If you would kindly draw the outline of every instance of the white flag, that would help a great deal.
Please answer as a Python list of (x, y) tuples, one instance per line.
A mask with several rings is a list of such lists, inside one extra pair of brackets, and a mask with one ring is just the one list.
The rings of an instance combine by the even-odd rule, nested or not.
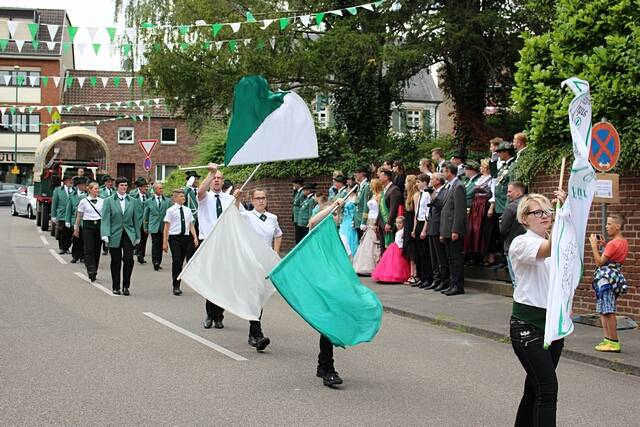
[(179, 278), (203, 297), (237, 316), (246, 320), (259, 320), (263, 306), (275, 290), (267, 275), (280, 261), (279, 256), (269, 247), (264, 242), (244, 219), (236, 206), (232, 204), (223, 213), (213, 229), (183, 270)]
[(544, 344), (546, 348), (554, 341), (564, 338), (573, 332), (574, 326), (571, 318), (573, 297), (582, 277), (586, 229), (597, 180), (594, 171), (588, 160), (590, 147), (592, 123), (592, 110), (589, 86), (588, 82), (573, 77), (562, 82), (562, 86), (567, 86), (576, 94), (569, 107), (569, 120), (572, 138), (574, 158), (568, 184), (568, 196), (563, 206), (557, 210), (552, 235), (551, 268), (546, 316)]

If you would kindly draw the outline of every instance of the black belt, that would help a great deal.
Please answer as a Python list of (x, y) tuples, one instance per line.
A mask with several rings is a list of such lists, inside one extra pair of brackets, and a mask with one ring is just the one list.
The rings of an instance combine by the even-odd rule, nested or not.
[(101, 221), (100, 219), (96, 220), (84, 220), (82, 221), (83, 225), (83, 227), (89, 225), (100, 225)]
[(169, 237), (189, 237), (189, 234), (170, 234)]

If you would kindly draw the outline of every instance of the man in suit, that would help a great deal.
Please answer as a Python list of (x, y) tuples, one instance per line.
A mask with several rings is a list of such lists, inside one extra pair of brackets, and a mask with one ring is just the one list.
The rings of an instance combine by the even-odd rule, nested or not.
[(152, 243), (152, 261), (155, 272), (161, 269), (163, 236), (163, 223), (166, 212), (169, 207), (170, 203), (169, 199), (163, 195), (163, 183), (157, 182), (153, 184), (154, 195), (146, 200), (144, 205), (143, 222), (143, 226), (144, 232), (151, 235)]
[(302, 227), (298, 226), (298, 217), (302, 203), (305, 198), (302, 188), (304, 184), (304, 180), (301, 178), (294, 178), (292, 181), (292, 196), (293, 200), (292, 207), (292, 217), (294, 226), (295, 234), (295, 240), (296, 244), (301, 240), (303, 235), (304, 235), (304, 231)]
[(185, 198), (185, 206), (190, 209), (191, 212), (194, 219), (194, 226), (196, 230), (196, 234), (198, 233), (199, 229), (197, 213), (198, 209), (198, 200), (197, 193), (199, 185), (199, 179), (202, 177), (194, 170), (190, 170), (186, 172), (187, 181), (185, 187), (183, 187)]
[(447, 260), (444, 244), (440, 239), (441, 212), (447, 197), (446, 181), (442, 173), (432, 173), (430, 184), (433, 189), (429, 206), (427, 221), (427, 235), (429, 247), (429, 252), (433, 273), (433, 283), (423, 289), (430, 289), (434, 291), (440, 291), (448, 289), (450, 277), (448, 259)]
[[(141, 216), (138, 215), (138, 202), (127, 194), (128, 182), (127, 178), (119, 177), (115, 181), (117, 192), (115, 196), (104, 200), (101, 224), (101, 236), (103, 241), (107, 243), (110, 252), (111, 262), (112, 289), (114, 294), (121, 295), (120, 287), (122, 283), (122, 295), (129, 296), (130, 281), (134, 263), (133, 254), (135, 245), (139, 243), (141, 226), (140, 221)], [(120, 273), (122, 264), (122, 282)]]
[[(304, 198), (297, 216), (297, 226), (300, 230), (300, 236), (296, 236), (301, 240), (308, 234), (309, 228), (309, 221), (312, 216), (313, 208), (317, 205), (314, 196), (316, 186), (312, 183), (307, 183), (302, 187), (302, 191)], [(299, 241), (295, 242), (299, 244)]]
[(395, 223), (398, 213), (398, 207), (402, 204), (403, 196), (399, 189), (392, 181), (392, 172), (388, 170), (381, 170), (379, 176), (379, 180), (383, 187), (383, 191), (381, 199), (381, 206), (377, 221), (379, 231), (381, 247), (382, 252), (394, 239), (395, 227)]
[(450, 282), (448, 289), (440, 291), (445, 295), (450, 296), (464, 294), (463, 274), (464, 254), (464, 239), (467, 229), (466, 199), (464, 186), (457, 176), (458, 169), (456, 165), (450, 162), (446, 162), (444, 170), (444, 176), (447, 181), (447, 193), (441, 213), (440, 235), (440, 239), (443, 243), (448, 261), (450, 274)]
[(355, 175), (356, 181), (359, 186), (356, 201), (356, 208), (354, 218), (354, 226), (358, 235), (358, 239), (362, 238), (363, 233), (366, 228), (366, 216), (368, 213), (368, 201), (371, 199), (372, 195), (367, 177), (368, 171), (368, 167), (360, 167), (356, 170)]
[(56, 226), (56, 235), (59, 245), (59, 253), (63, 254), (67, 253), (71, 245), (72, 234), (72, 230), (66, 226), (65, 221), (66, 211), (66, 207), (70, 194), (73, 193), (73, 175), (71, 171), (66, 171), (63, 177), (63, 185), (55, 188), (53, 192), (51, 209), (52, 215), (51, 220)]
[(438, 147), (432, 149), (431, 154), (432, 161), (434, 162), (435, 167), (435, 171), (438, 172), (442, 173), (444, 168), (445, 163), (444, 152), (442, 148)]
[[(81, 199), (86, 198), (86, 189), (87, 179), (83, 176), (75, 176), (73, 179), (74, 191), (70, 194), (66, 205), (65, 222), (65, 228), (73, 229), (76, 222), (77, 209)], [(73, 236), (72, 241), (72, 247), (71, 252), (72, 256), (71, 263), (84, 262), (84, 257), (83, 240), (80, 235), (77, 237)]]
[(433, 281), (433, 269), (430, 257), (428, 242), (428, 226), (427, 221), (431, 200), (431, 196), (428, 190), (430, 182), (429, 176), (425, 174), (418, 174), (416, 181), (419, 191), (418, 203), (414, 206), (415, 212), (415, 222), (414, 231), (412, 231), (412, 235), (415, 240), (416, 256), (415, 262), (418, 281), (412, 285), (423, 289), (432, 285)]
[(333, 186), (336, 190), (336, 194), (329, 198), (329, 201), (332, 202), (339, 198), (344, 199), (348, 192), (346, 185), (347, 180), (343, 175), (339, 175), (333, 178)]
[(148, 233), (144, 232), (143, 225), (144, 204), (150, 197), (148, 183), (144, 177), (139, 177), (135, 179), (136, 188), (129, 193), (130, 198), (136, 202), (136, 212), (138, 216), (138, 223), (140, 226), (140, 241), (136, 247), (134, 253), (137, 257), (138, 262), (141, 264), (147, 263), (144, 258), (146, 253), (146, 246), (148, 237)]
[(525, 187), (523, 183), (518, 181), (513, 181), (509, 183), (507, 192), (510, 202), (503, 214), (500, 221), (500, 232), (504, 240), (504, 253), (507, 260), (508, 270), (514, 287), (516, 285), (512, 267), (508, 255), (510, 245), (514, 238), (526, 232), (525, 228), (523, 226), (517, 219), (517, 209), (521, 199), (525, 193)]
[(490, 159), (490, 173), (492, 178), (497, 178), (498, 171), (502, 165), (502, 161), (497, 151), (500, 144), (503, 140), (499, 137), (495, 137), (489, 141), (491, 154)]
[[(495, 184), (494, 195), (490, 201), (493, 205), (488, 209), (494, 213), (496, 218), (495, 221), (499, 221), (509, 202), (507, 194), (508, 186), (511, 179), (511, 170), (515, 160), (513, 147), (511, 143), (502, 140), (497, 151), (503, 163), (498, 172), (498, 175)], [(507, 261), (505, 259), (495, 267), (499, 268), (503, 268), (507, 266)]]
[(114, 180), (110, 175), (106, 174), (102, 176), (102, 180), (103, 184), (100, 188), (99, 195), (100, 198), (105, 199), (114, 195), (116, 191), (114, 187)]

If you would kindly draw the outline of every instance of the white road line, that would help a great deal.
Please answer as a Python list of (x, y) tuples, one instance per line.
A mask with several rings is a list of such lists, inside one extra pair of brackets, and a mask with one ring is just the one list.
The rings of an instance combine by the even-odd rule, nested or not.
[(152, 319), (163, 325), (168, 327), (204, 345), (237, 361), (244, 361), (249, 360), (219, 345), (207, 340), (164, 319), (150, 312), (143, 312), (143, 314)]
[(87, 276), (80, 272), (75, 272), (74, 274), (86, 282), (90, 284), (96, 288), (102, 291), (108, 295), (113, 297), (118, 296), (114, 294), (109, 290), (103, 286), (96, 282), (91, 282), (91, 281)]
[(50, 245), (47, 239), (42, 235), (39, 236), (45, 246), (49, 246)]
[(49, 249), (49, 251), (55, 259), (56, 259), (62, 264), (67, 264), (67, 262), (53, 249)]

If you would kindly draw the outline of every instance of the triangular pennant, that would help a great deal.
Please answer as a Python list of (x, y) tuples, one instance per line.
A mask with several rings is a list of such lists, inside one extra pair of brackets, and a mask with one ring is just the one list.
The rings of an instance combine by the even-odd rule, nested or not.
[(258, 39), (257, 44), (257, 49), (263, 49), (265, 46), (264, 40), (260, 39)]
[(113, 43), (115, 39), (116, 29), (115, 27), (106, 27), (106, 30), (107, 32), (111, 43)]
[(47, 29), (50, 36), (50, 40), (53, 41), (54, 41), (58, 31), (59, 25), (47, 24)]
[(20, 113), (24, 113), (25, 111), (25, 107), (18, 107), (18, 110)]
[(71, 50), (72, 44), (73, 43), (68, 42), (64, 42), (63, 44), (62, 42), (62, 47), (63, 53), (67, 53)]
[(189, 47), (188, 43), (184, 42), (180, 43), (180, 48), (183, 52), (184, 51)]
[(123, 56), (128, 56), (128, 55), (131, 51), (132, 44), (126, 43), (122, 45), (122, 52)]
[(58, 85), (59, 87), (60, 77), (57, 76), (53, 76), (53, 78), (54, 84), (57, 89)]
[(277, 38), (273, 37), (270, 40), (270, 44), (272, 49), (275, 49), (276, 39)]
[(219, 32), (223, 27), (223, 24), (217, 23), (215, 24), (213, 24), (211, 28), (212, 28), (212, 36), (215, 37), (216, 37)]
[(334, 10), (330, 11), (330, 13), (340, 16), (343, 16), (342, 10)]
[(15, 38), (15, 34), (18, 24), (18, 22), (10, 20), (6, 22), (9, 32), (10, 38), (13, 39)]
[(21, 52), (24, 44), (25, 42), (25, 40), (21, 40), (17, 39), (15, 41), (18, 52)]
[(132, 108), (134, 105), (134, 101), (130, 100), (126, 102), (127, 107)]
[(41, 86), (43, 87), (47, 87), (49, 79), (49, 77), (47, 76), (41, 76), (40, 78), (41, 82)]
[(139, 115), (138, 116), (139, 120), (142, 121), (144, 120), (144, 116), (145, 115), (141, 114)]
[(144, 111), (145, 106), (144, 108), (144, 106), (139, 106), (139, 108), (141, 112)]
[(279, 21), (280, 26), (280, 30), (284, 30), (289, 24), (289, 18), (283, 17), (285, 18), (280, 18)]
[(204, 41), (203, 44), (203, 49), (206, 50), (210, 50), (211, 44), (211, 42), (209, 41)]
[[(118, 108), (121, 107), (122, 102), (118, 101), (116, 102), (115, 103)], [(114, 79), (114, 86), (115, 84), (115, 77)], [(119, 83), (119, 77), (118, 79), (118, 85)]]
[(157, 106), (160, 102), (160, 98), (157, 98), (153, 99), (153, 101)]
[(63, 105), (57, 105), (56, 108), (59, 113), (62, 113), (63, 111)]
[(136, 117), (135, 115), (133, 116), (123, 116), (126, 118), (128, 117), (129, 118), (134, 122), (136, 122)]
[(145, 77), (143, 76), (138, 76), (136, 79), (138, 86), (138, 87), (142, 87), (144, 83)]
[(136, 28), (132, 27), (127, 27), (129, 28), (126, 28), (125, 32), (129, 40), (132, 41), (135, 39), (136, 33)]
[(219, 50), (221, 49), (223, 42), (219, 41), (218, 41), (216, 42), (215, 43), (216, 49)]
[(100, 43), (94, 43), (92, 44), (95, 55), (98, 55), (101, 45)]
[(188, 31), (189, 33), (190, 26), (188, 25), (180, 25), (178, 28), (181, 35), (185, 35)]
[(9, 107), (9, 112), (13, 115), (15, 114), (17, 110), (16, 111), (16, 107)]
[(7, 47), (9, 40), (7, 39), (0, 39), (0, 51), (4, 51)]
[(31, 35), (32, 40), (35, 40), (38, 32), (39, 30), (39, 24), (37, 23), (28, 23), (27, 25), (30, 33)]
[(77, 54), (80, 56), (84, 55), (86, 45), (84, 44), (86, 43), (75, 43)]
[(271, 25), (271, 22), (272, 24), (274, 20), (272, 19), (266, 19), (262, 21), (263, 23), (262, 29), (264, 30), (265, 29)]
[(98, 29), (97, 27), (87, 27), (87, 31), (89, 35), (90, 40), (93, 42), (95, 39), (96, 34)]
[(237, 41), (235, 40), (229, 40), (228, 43), (228, 47), (230, 52), (235, 52), (237, 49)]
[(48, 41), (47, 43), (46, 41), (47, 46), (50, 51), (54, 50), (55, 48), (56, 43), (52, 41)]
[(322, 13), (318, 13), (315, 15), (316, 25), (319, 26), (320, 26), (324, 18), (325, 14), (324, 12), (320, 12)]
[(299, 17), (300, 20), (305, 27), (309, 26), (310, 21), (311, 17), (310, 15), (304, 15)]
[(96, 103), (95, 106), (97, 110), (101, 110), (102, 108), (102, 104), (98, 103)]
[(174, 43), (165, 43), (166, 47), (170, 50), (172, 50), (174, 45)]
[(379, 0), (381, 1), (374, 2), (373, 4), (375, 7), (376, 8), (380, 7), (384, 2), (384, 0)]
[(101, 121), (102, 120), (97, 120), (95, 121), (96, 125), (99, 125)]
[(34, 51), (39, 49), (40, 43), (40, 41), (36, 40), (31, 41), (32, 45)]
[(85, 81), (86, 77), (77, 77), (77, 80), (81, 88), (82, 88)]
[(231, 27), (234, 33), (235, 33), (240, 30), (241, 24), (240, 22), (234, 22), (236, 23), (231, 23), (229, 24)]
[(88, 105), (85, 105), (84, 107), (87, 112), (89, 112), (90, 108), (92, 108)]
[(356, 15), (357, 13), (357, 7), (350, 7), (345, 9), (352, 15)]
[(35, 86), (37, 84), (38, 76), (34, 76), (30, 75), (29, 78), (29, 82), (30, 86)]
[(133, 79), (133, 77), (125, 77), (125, 80), (128, 88), (129, 87), (131, 86), (131, 83)]
[(103, 87), (107, 87), (109, 77), (101, 77), (101, 80)]
[(134, 104), (139, 107), (141, 102), (140, 100), (136, 100), (135, 99)]
[(89, 82), (92, 87), (96, 87), (97, 83), (97, 77), (93, 76), (92, 75), (89, 79)]
[(67, 29), (69, 37), (72, 43), (73, 42), (75, 37), (78, 30), (78, 27), (72, 26), (68, 26)]
[(74, 106), (72, 105), (67, 105), (63, 107), (68, 111), (66, 112), (70, 112)]
[(245, 39), (244, 38), (243, 43), (246, 48), (247, 45), (248, 47), (251, 42), (251, 39)]
[(4, 115), (6, 110), (7, 110), (7, 107), (4, 107), (0, 106), (0, 115)]
[(19, 86), (23, 86), (25, 82), (25, 76), (23, 75), (18, 74), (16, 78), (18, 87)]
[(53, 107), (51, 106), (47, 106), (46, 108), (48, 113), (51, 114), (53, 109)]
[(247, 11), (246, 14), (246, 18), (247, 22), (251, 23), (255, 23), (256, 21), (255, 17), (253, 15), (250, 11)]
[(120, 84), (121, 78), (122, 77), (115, 76), (117, 77), (113, 77), (113, 83), (116, 88), (118, 88)]
[(373, 3), (369, 3), (371, 4), (365, 4), (361, 6), (363, 8), (367, 10), (374, 11)]
[(28, 109), (29, 114), (33, 113), (38, 107), (34, 106), (30, 106)]
[(141, 27), (147, 30), (151, 29), (155, 27), (155, 24), (154, 24), (150, 22), (146, 22), (141, 24)]
[(3, 77), (5, 86), (8, 86), (10, 82), (11, 78), (11, 74), (7, 74), (3, 75)]

